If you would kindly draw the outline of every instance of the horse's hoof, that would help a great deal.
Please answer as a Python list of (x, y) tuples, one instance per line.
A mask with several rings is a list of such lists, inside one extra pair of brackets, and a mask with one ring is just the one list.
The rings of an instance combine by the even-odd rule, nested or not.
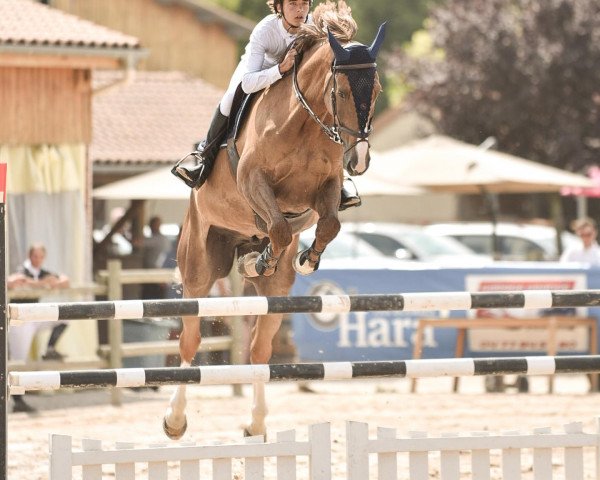
[(163, 419), (163, 430), (169, 439), (174, 440), (179, 440), (183, 436), (187, 429), (187, 418), (185, 418), (184, 423), (181, 429), (176, 430), (168, 426), (166, 416)]
[(246, 278), (252, 278), (260, 276), (256, 269), (256, 261), (260, 254), (257, 252), (251, 252), (245, 255), (244, 255), (238, 259), (237, 269), (239, 274)]
[(299, 274), (306, 276), (315, 272), (315, 268), (311, 267), (309, 259), (306, 259), (302, 264), (302, 257), (304, 252), (298, 252), (294, 258), (293, 265), (294, 270)]

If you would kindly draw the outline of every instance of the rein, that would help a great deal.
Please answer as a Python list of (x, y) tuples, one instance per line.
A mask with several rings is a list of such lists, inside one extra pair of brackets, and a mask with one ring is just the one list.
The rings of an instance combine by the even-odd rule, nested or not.
[(297, 99), (310, 116), (321, 128), (329, 138), (329, 139), (338, 144), (343, 144), (337, 125), (330, 126), (326, 125), (310, 107), (299, 86), (297, 76), (297, 70), (299, 63), (299, 59), (296, 55), (293, 68), (293, 82), (294, 92)]
[(367, 139), (372, 129), (370, 122), (368, 127), (365, 132), (361, 132), (348, 128), (339, 121), (336, 98), (337, 86), (336, 76), (338, 72), (348, 70), (354, 70), (372, 68), (376, 68), (376, 63), (367, 63), (351, 65), (336, 65), (334, 61), (331, 67), (333, 83), (330, 92), (332, 103), (334, 123), (330, 126), (320, 119), (317, 114), (313, 111), (299, 87), (297, 76), (297, 72), (300, 59), (296, 56), (293, 67), (293, 86), (295, 95), (297, 99), (313, 120), (318, 124), (329, 139), (338, 144), (345, 145), (341, 138), (340, 130), (359, 139), (346, 150), (354, 148), (360, 142), (365, 141), (368, 143)]

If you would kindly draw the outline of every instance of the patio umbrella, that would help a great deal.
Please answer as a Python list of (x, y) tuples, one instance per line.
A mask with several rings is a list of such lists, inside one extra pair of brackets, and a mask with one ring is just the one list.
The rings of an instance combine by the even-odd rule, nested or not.
[(463, 194), (479, 193), (483, 190), (492, 193), (527, 193), (558, 192), (563, 187), (575, 187), (586, 188), (593, 187), (593, 182), (584, 176), (565, 171), (493, 150), (487, 150), (443, 136), (434, 135), (379, 155), (374, 160), (367, 174), (374, 180), (383, 180), (401, 185), (425, 188), (430, 191)]
[(561, 191), (561, 195), (568, 196), (568, 195), (577, 197), (577, 209), (578, 217), (582, 217), (587, 216), (587, 198), (600, 198), (600, 167), (596, 166), (590, 166), (587, 171), (587, 175), (595, 186), (590, 188), (572, 187), (564, 187)]
[(161, 168), (120, 180), (111, 183), (97, 188), (93, 190), (93, 198), (99, 199), (122, 200), (187, 200), (190, 196), (190, 188), (170, 173), (170, 167), (165, 168)]
[[(158, 169), (121, 180), (96, 188), (93, 192), (93, 198), (100, 199), (123, 200), (187, 200), (190, 196), (190, 189), (185, 184), (170, 173), (170, 167)], [(424, 189), (411, 186), (400, 185), (385, 179), (371, 179), (368, 173), (364, 176), (354, 179), (361, 195), (416, 195), (424, 193)]]

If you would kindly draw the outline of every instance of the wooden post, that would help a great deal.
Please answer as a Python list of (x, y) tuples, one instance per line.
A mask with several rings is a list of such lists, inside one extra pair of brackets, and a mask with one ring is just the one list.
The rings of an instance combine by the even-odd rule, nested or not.
[[(118, 319), (109, 321), (108, 330), (109, 343), (110, 347), (109, 356), (109, 365), (111, 369), (122, 368), (122, 352), (121, 347), (123, 340), (123, 333), (122, 320)], [(108, 300), (115, 301), (122, 300), (122, 288), (121, 277), (122, 265), (120, 260), (114, 259), (108, 261), (108, 276), (107, 280)], [(122, 394), (119, 388), (111, 388), (111, 404), (119, 407), (122, 403)]]

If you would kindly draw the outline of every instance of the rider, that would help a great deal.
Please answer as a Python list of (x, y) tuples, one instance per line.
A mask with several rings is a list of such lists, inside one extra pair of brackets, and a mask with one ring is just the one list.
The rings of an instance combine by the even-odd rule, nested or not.
[[(205, 182), (210, 174), (227, 128), (228, 117), (231, 111), (234, 95), (240, 83), (245, 93), (251, 93), (264, 89), (278, 80), (293, 67), (296, 50), (291, 48), (279, 64), (278, 60), (295, 38), (303, 23), (312, 23), (312, 17), (308, 14), (313, 0), (268, 0), (267, 3), (273, 12), (258, 23), (252, 32), (244, 54), (233, 75), (228, 88), (214, 114), (205, 140), (199, 143), (193, 155), (199, 160), (199, 164), (188, 167), (181, 165), (182, 160), (172, 169), (172, 173), (192, 188), (200, 188)], [(351, 180), (346, 178), (341, 193), (340, 210), (360, 205), (361, 201)]]

